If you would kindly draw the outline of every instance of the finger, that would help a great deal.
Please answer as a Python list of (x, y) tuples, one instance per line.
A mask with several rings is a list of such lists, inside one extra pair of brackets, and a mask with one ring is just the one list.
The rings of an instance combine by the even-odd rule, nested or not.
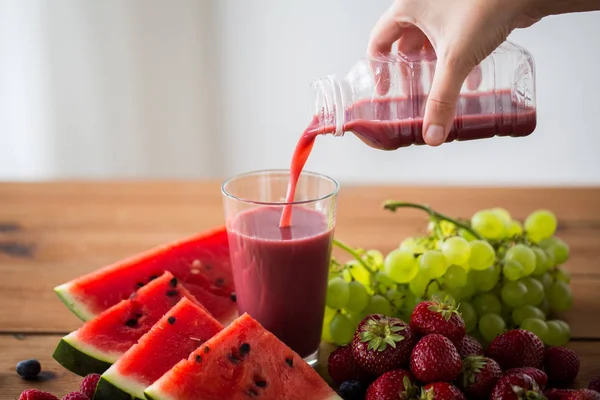
[(393, 43), (397, 41), (403, 34), (404, 28), (395, 17), (395, 12), (391, 7), (381, 16), (371, 32), (367, 51), (370, 57), (374, 57), (383, 53), (388, 53), (391, 51)]
[(469, 70), (458, 63), (449, 63), (442, 59), (438, 59), (436, 70), (426, 105), (423, 126), (424, 140), (428, 145), (437, 146), (441, 144), (446, 140), (453, 123), (456, 111), (456, 107), (462, 85), (466, 78)]
[[(399, 63), (400, 75), (402, 79), (401, 83), (402, 93), (408, 96), (413, 95), (413, 101), (417, 101), (416, 106), (418, 110), (418, 95), (423, 91), (423, 76), (422, 71), (417, 67), (418, 63), (412, 66), (405, 63)], [(398, 52), (410, 57), (418, 55), (423, 49), (428, 40), (424, 33), (418, 28), (413, 26), (405, 29), (397, 44)]]

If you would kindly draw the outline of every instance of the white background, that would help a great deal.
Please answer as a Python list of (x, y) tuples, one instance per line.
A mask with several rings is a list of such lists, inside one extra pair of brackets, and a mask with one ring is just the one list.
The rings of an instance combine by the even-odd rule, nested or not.
[[(297, 138), (310, 118), (308, 88), (310, 80), (333, 73), (344, 74), (365, 52), (369, 32), (381, 13), (390, 5), (390, 0), (169, 0), (0, 0), (0, 180), (123, 178), (223, 178), (246, 170), (287, 167)], [(414, 147), (386, 153), (368, 148), (351, 135), (341, 138), (319, 138), (307, 168), (329, 174), (345, 183), (469, 184), (502, 185), (600, 184), (600, 69), (600, 12), (547, 18), (530, 29), (514, 32), (510, 39), (532, 51), (537, 64), (538, 128), (531, 137), (520, 139), (494, 139), (444, 145), (439, 148)]]

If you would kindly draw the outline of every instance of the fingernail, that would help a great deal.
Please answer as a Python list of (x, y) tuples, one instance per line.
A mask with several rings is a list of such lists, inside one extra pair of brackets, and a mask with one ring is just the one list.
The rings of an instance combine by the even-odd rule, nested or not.
[(428, 144), (433, 145), (438, 145), (442, 143), (444, 139), (444, 129), (442, 126), (438, 125), (430, 125), (427, 130), (425, 136), (425, 140)]

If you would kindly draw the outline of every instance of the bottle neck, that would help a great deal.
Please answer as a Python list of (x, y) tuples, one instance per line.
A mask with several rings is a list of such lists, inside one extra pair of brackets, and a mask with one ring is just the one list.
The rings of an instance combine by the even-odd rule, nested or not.
[(344, 127), (347, 122), (347, 111), (352, 102), (352, 93), (350, 85), (346, 79), (340, 79), (333, 75), (328, 76), (328, 77), (313, 81), (311, 85), (312, 93), (312, 109), (314, 121), (313, 126), (318, 129), (319, 133), (330, 133), (341, 137), (344, 133)]

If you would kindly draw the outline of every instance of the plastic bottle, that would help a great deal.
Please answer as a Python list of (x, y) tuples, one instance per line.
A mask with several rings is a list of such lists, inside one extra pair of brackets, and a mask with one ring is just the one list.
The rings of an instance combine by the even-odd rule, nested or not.
[[(422, 136), (423, 115), (435, 68), (436, 60), (434, 52), (425, 50), (411, 58), (400, 54), (391, 54), (377, 59), (363, 58), (342, 79), (333, 75), (312, 82), (313, 121), (307, 131), (333, 134), (340, 137), (346, 132), (352, 132), (369, 146), (384, 150), (394, 150), (401, 147), (424, 144)], [(500, 46), (471, 72), (462, 87), (454, 121), (447, 142), (506, 136), (520, 137), (530, 135), (536, 128), (535, 72), (533, 56), (522, 47), (507, 41)]]

